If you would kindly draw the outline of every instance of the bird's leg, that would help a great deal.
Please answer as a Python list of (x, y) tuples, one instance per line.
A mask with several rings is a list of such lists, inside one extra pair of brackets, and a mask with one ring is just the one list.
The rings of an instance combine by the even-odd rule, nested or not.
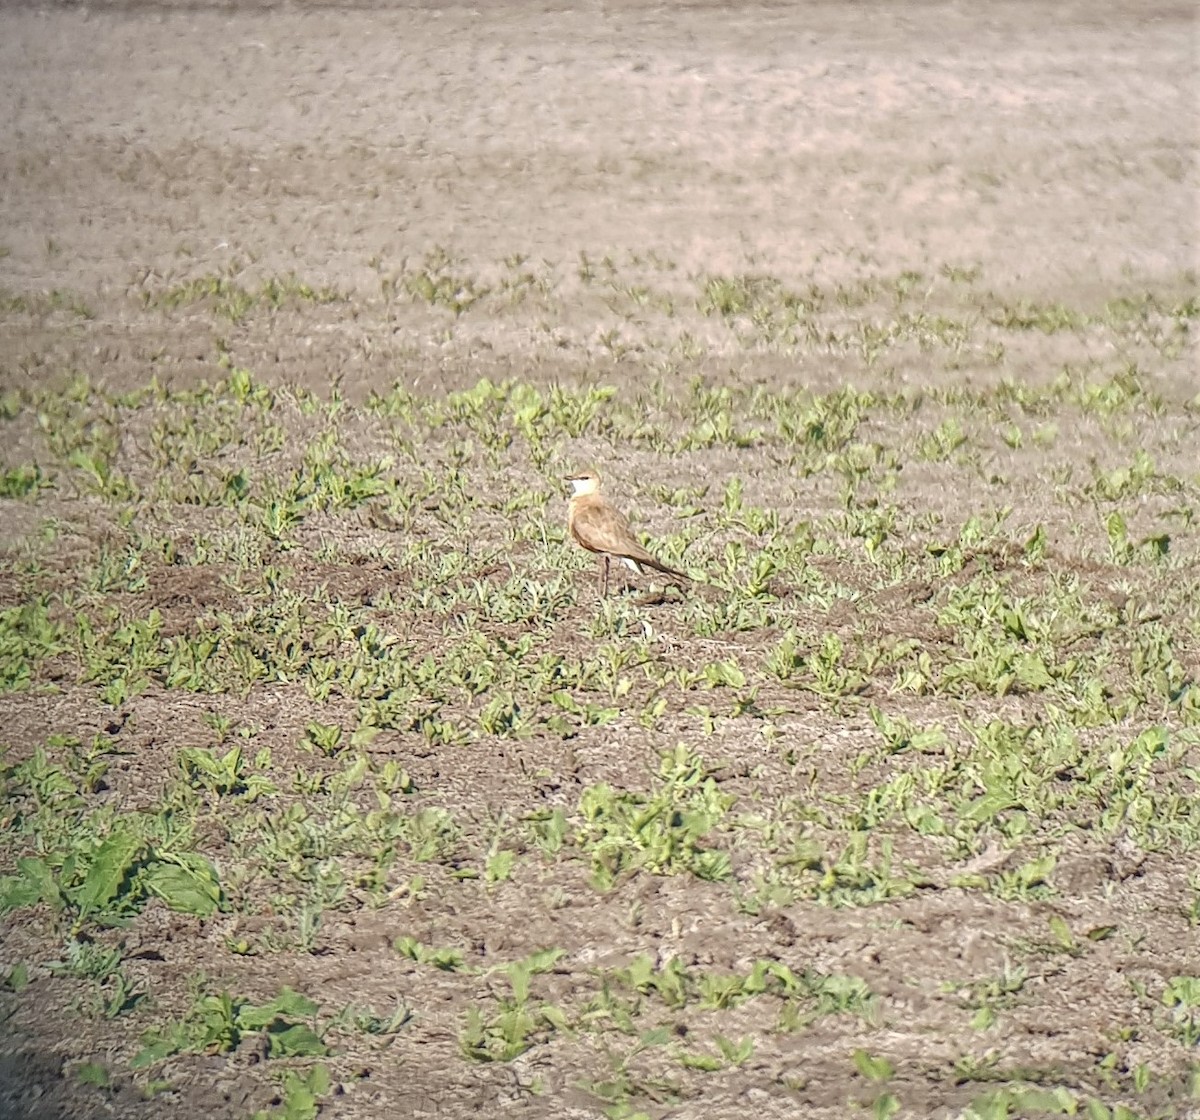
[(602, 561), (602, 597), (607, 599), (609, 587), (610, 566), (611, 560), (608, 554), (604, 554)]

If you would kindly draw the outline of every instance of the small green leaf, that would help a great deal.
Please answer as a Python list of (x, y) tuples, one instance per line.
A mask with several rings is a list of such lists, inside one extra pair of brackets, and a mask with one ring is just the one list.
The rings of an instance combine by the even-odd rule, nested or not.
[(1076, 947), (1076, 942), (1065, 920), (1060, 915), (1052, 915), (1049, 920), (1050, 929), (1056, 941), (1064, 950), (1073, 951)]
[(543, 1004), (539, 1010), (542, 1018), (556, 1030), (565, 1031), (569, 1030), (569, 1022), (565, 1013), (557, 1005)]
[(179, 856), (159, 859), (151, 868), (146, 880), (146, 889), (160, 898), (173, 911), (208, 918), (220, 908), (222, 892), (215, 870), (206, 858), (196, 853), (186, 853)]
[(1073, 1093), (1064, 1088), (1044, 1089), (1036, 1087), (1018, 1089), (1012, 1092), (1014, 1106), (1019, 1113), (1042, 1112), (1054, 1115), (1074, 1115), (1077, 1109), (1077, 1100)]
[(72, 854), (64, 863), (58, 879), (43, 859), (36, 857), (23, 857), (17, 861), (18, 869), (31, 885), (36, 886), (40, 900), (47, 902), (56, 910), (61, 910), (66, 903), (59, 885), (59, 879), (69, 882), (74, 872), (75, 858)]
[(372, 743), (379, 733), (380, 729), (376, 727), (364, 726), (357, 729), (352, 733), (350, 741), (351, 746), (355, 748), (363, 748), (368, 746)]
[(509, 849), (500, 849), (488, 857), (486, 868), (486, 878), (488, 882), (495, 883), (507, 881), (511, 876), (512, 871), (516, 858), (516, 853)]
[(723, 1060), (711, 1055), (700, 1053), (695, 1054), (682, 1051), (678, 1054), (678, 1062), (686, 1068), (706, 1072), (713, 1072), (723, 1069), (725, 1064)]
[(656, 1048), (669, 1042), (675, 1033), (671, 1027), (663, 1026), (646, 1031), (641, 1035), (638, 1046), (638, 1050)]
[(76, 900), (79, 908), (79, 917), (82, 921), (95, 910), (105, 906), (116, 897), (143, 844), (140, 838), (122, 829), (117, 829), (112, 832), (96, 852)]
[(973, 1030), (986, 1030), (991, 1028), (996, 1022), (996, 1015), (990, 1006), (985, 1006), (978, 1009), (972, 1018), (970, 1024)]
[(853, 1061), (859, 1073), (870, 1081), (877, 1082), (884, 1082), (890, 1079), (895, 1073), (895, 1068), (892, 1063), (885, 1058), (874, 1058), (866, 1051), (860, 1048), (853, 1051)]
[(311, 1092), (318, 1096), (326, 1095), (332, 1089), (332, 1080), (328, 1068), (324, 1065), (317, 1065), (309, 1074), (306, 1083)]
[(39, 878), (32, 878), (26, 875), (0, 877), (0, 915), (12, 910), (36, 905), (43, 897), (42, 883)]
[(90, 1061), (80, 1066), (75, 1073), (80, 1083), (92, 1085), (102, 1088), (109, 1088), (111, 1084), (111, 1078), (107, 1069), (102, 1065)]
[(549, 948), (535, 952), (525, 959), (524, 964), (530, 974), (536, 974), (548, 972), (565, 954), (565, 950), (561, 948)]
[(0, 985), (12, 992), (18, 994), (25, 990), (30, 983), (27, 965), (19, 961), (3, 978)]
[(900, 1109), (900, 1102), (894, 1094), (884, 1092), (872, 1103), (871, 1112), (874, 1120), (890, 1120)]
[(284, 1018), (308, 1019), (316, 1015), (319, 1005), (288, 987), (284, 987), (277, 998), (269, 1003), (261, 1006), (247, 1005), (238, 1010), (237, 1021), (239, 1028), (246, 1030), (255, 1030), (264, 1028), (277, 1019)]
[(410, 935), (401, 935), (396, 938), (393, 943), (394, 950), (403, 956), (415, 961), (421, 961), (421, 946), (419, 941)]
[(278, 1019), (268, 1031), (269, 1048), (268, 1052), (270, 1057), (318, 1057), (327, 1055), (329, 1051), (318, 1035), (309, 1027), (303, 1024), (287, 1024)]
[(1043, 690), (1050, 687), (1053, 683), (1053, 679), (1042, 658), (1036, 654), (1022, 654), (1015, 661), (1017, 679), (1028, 688), (1035, 690)]
[(285, 1071), (283, 1083), (283, 1104), (281, 1108), (268, 1112), (264, 1110), (255, 1114), (255, 1120), (314, 1120), (319, 1113), (318, 1098), (328, 1093), (331, 1087), (331, 1081), (327, 1067), (322, 1065), (314, 1068), (306, 1078), (301, 1078), (295, 1071)]
[(130, 1061), (130, 1068), (135, 1070), (149, 1067), (179, 1051), (180, 1047), (174, 1038), (160, 1038), (146, 1044)]
[[(1127, 538), (1127, 525), (1125, 519), (1118, 511), (1113, 511), (1106, 520), (1106, 529), (1111, 543), (1115, 546), (1124, 542)], [(1114, 476), (1120, 472), (1113, 472)]]
[(1015, 877), (1023, 886), (1027, 888), (1046, 883), (1049, 875), (1053, 872), (1057, 861), (1053, 854), (1047, 854), (1029, 861), (1016, 870)]

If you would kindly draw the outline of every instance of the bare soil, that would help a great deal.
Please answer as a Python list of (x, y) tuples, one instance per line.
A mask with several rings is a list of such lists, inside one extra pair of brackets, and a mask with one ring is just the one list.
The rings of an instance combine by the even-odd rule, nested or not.
[[(704, 276), (769, 276), (800, 289), (962, 269), (989, 300), (1060, 305), (1098, 313), (1115, 298), (1194, 299), (1200, 190), (1195, 10), (1176, 3), (580, 3), (276, 4), (131, 1), (7, 5), (0, 16), (0, 391), (69, 383), (81, 371), (115, 392), (159, 380), (178, 388), (223, 375), (220, 355), (266, 382), (363, 399), (396, 383), (425, 394), (514, 377), (544, 385), (608, 384), (633, 395), (654, 376), (679, 395), (696, 379), (764, 389), (987, 389), (1004, 375), (1048, 384), (1066, 368), (1134, 363), (1172, 411), (1137, 421), (1162, 470), (1195, 474), (1196, 347), (1154, 361), (1137, 346), (1111, 354), (1103, 331), (1007, 335), (1005, 364), (931, 365), (917, 350), (874, 368), (852, 353), (753, 351), (694, 305)], [(317, 953), (233, 959), (228, 939), (262, 931), (231, 916), (207, 923), (150, 908), (126, 935), (130, 972), (182, 1014), (180, 976), (206, 971), (267, 999), (287, 984), (329, 1005), (402, 999), (421, 1013), (389, 1049), (345, 1058), (323, 1117), (601, 1116), (582, 1083), (600, 1075), (584, 1042), (565, 1037), (510, 1064), (469, 1064), (456, 1048), (465, 1009), (497, 992), (495, 978), (444, 973), (398, 957), (394, 938), (471, 947), (481, 966), (558, 945), (570, 955), (541, 997), (566, 999), (588, 969), (622, 967), (642, 952), (721, 972), (764, 958), (864, 978), (885, 1005), (880, 1025), (838, 1015), (760, 1043), (748, 1063), (710, 1074), (702, 1097), (648, 1107), (656, 1118), (847, 1117), (873, 1095), (847, 1058), (856, 1047), (890, 1054), (903, 1116), (956, 1116), (980, 1090), (954, 1073), (965, 1043), (943, 986), (1005, 971), (1013, 942), (1046, 940), (1046, 905), (1007, 902), (940, 883), (906, 898), (852, 910), (799, 902), (764, 917), (731, 906), (728, 888), (691, 878), (635, 876), (600, 895), (567, 865), (533, 871), (500, 897), (438, 888), (400, 912), (349, 909), (326, 919)], [(1111, 939), (1038, 975), (986, 1053), (1006, 1069), (1048, 1070), (1103, 1097), (1090, 1072), (1129, 1021), (1130, 981), (1200, 970), (1195, 929), (1181, 918), (1190, 866), (1080, 842), (1056, 882), (1071, 929), (1142, 929), (1147, 940)], [(249, 1117), (273, 1092), (255, 1053), (177, 1059), (172, 1093), (147, 1101), (129, 1077), (100, 1094), (71, 1076), (78, 1062), (130, 1055), (137, 1041), (53, 1003), (11, 1001), (0, 1047), (0, 1117)], [(415, 783), (484, 829), (506, 811), (570, 803), (593, 782), (643, 786), (657, 750), (696, 732), (685, 719), (649, 739), (633, 725), (473, 750), (379, 740), (373, 750), (400, 751)], [(128, 704), (120, 724), (92, 692), (63, 681), (61, 693), (3, 696), (3, 739), (18, 759), (55, 732), (120, 735), (128, 752), (111, 780), (128, 807), (157, 795), (180, 740), (199, 735), (200, 699), (154, 688)], [(667, 488), (743, 474), (749, 501), (812, 517), (837, 506), (837, 479), (795, 479), (764, 448), (715, 448), (666, 461), (636, 447), (604, 463), (625, 495), (656, 471)], [(906, 472), (898, 500), (958, 525), (981, 500), (1014, 507), (1013, 521), (1072, 531), (1072, 510), (1043, 505), (1045, 459), (1027, 458), (1003, 486), (967, 488), (930, 463)], [(553, 294), (481, 316), (390, 298), (390, 287), (441, 250), (462, 275), (495, 287), (516, 253), (553, 279)], [(271, 314), (232, 319), (157, 298), (196, 278), (227, 275), (246, 287), (289, 273), (339, 299), (285, 302)], [(791, 706), (783, 730), (823, 759), (852, 758), (871, 732), (869, 722), (780, 691), (759, 698)], [(163, 567), (145, 592), (171, 628), (237, 604), (223, 571)], [(721, 740), (727, 788), (748, 803), (794, 793), (797, 774), (745, 732)], [(244, 701), (284, 767), (312, 712), (302, 690), (279, 686)], [(395, 582), (385, 568), (331, 564), (293, 557), (294, 579), (364, 604)], [(939, 642), (926, 583), (860, 609), (894, 632)], [(1130, 1041), (1125, 1060), (1158, 1062), (1163, 1082), (1144, 1102), (1157, 1115), (1186, 1115), (1185, 1062), (1163, 1060), (1154, 1034)], [(610, 260), (622, 280), (680, 300), (617, 316), (580, 272)], [(1079, 548), (1061, 566), (1092, 601), (1138, 594)], [(1120, 461), (1086, 419), (1062, 425), (1055, 454), (1104, 467)], [(22, 913), (3, 918), (0, 967), (45, 952), (39, 920)], [(76, 502), (60, 514), (93, 554), (109, 530), (102, 513)], [(7, 502), (4, 548), (34, 537), (39, 519)], [(4, 462), (23, 462), (42, 435), (15, 431)], [(752, 1003), (721, 1025), (730, 1038), (757, 1031)], [(575, 620), (556, 631), (564, 650), (594, 645)], [(1032, 702), (1013, 696), (972, 713), (981, 723)], [(613, 453), (585, 437), (570, 449), (578, 463)], [(742, 638), (706, 650), (681, 638), (681, 657), (709, 660)], [(863, 623), (831, 611), (819, 627), (852, 635)], [(1200, 667), (1200, 634), (1178, 635), (1191, 672)], [(526, 462), (503, 478), (514, 492), (537, 478)], [(0, 607), (22, 601), (23, 585), (6, 574)], [(414, 624), (413, 641), (435, 648), (442, 635)], [(323, 527), (369, 537), (370, 525)], [(68, 575), (85, 557), (57, 557)], [(647, 367), (673, 345), (671, 366)]]

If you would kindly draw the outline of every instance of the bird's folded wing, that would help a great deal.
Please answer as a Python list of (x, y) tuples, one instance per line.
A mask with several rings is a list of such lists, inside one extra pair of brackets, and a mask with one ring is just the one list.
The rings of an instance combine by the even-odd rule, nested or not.
[(576, 509), (573, 521), (573, 528), (576, 535), (585, 546), (594, 550), (638, 559), (648, 555), (633, 533), (626, 518), (611, 506), (587, 503), (581, 505)]

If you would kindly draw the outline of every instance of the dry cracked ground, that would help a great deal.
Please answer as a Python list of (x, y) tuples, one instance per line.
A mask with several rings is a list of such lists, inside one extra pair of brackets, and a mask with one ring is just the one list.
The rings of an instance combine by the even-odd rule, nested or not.
[[(0, 1117), (24, 1118), (739, 1117), (1183, 1117), (1200, 1114), (1200, 379), (1197, 375), (1197, 82), (1195, 9), (1170, 3), (378, 3), (45, 2), (0, 8)], [(564, 474), (598, 467), (610, 495), (687, 583), (630, 577), (601, 600), (591, 559), (565, 540)]]

